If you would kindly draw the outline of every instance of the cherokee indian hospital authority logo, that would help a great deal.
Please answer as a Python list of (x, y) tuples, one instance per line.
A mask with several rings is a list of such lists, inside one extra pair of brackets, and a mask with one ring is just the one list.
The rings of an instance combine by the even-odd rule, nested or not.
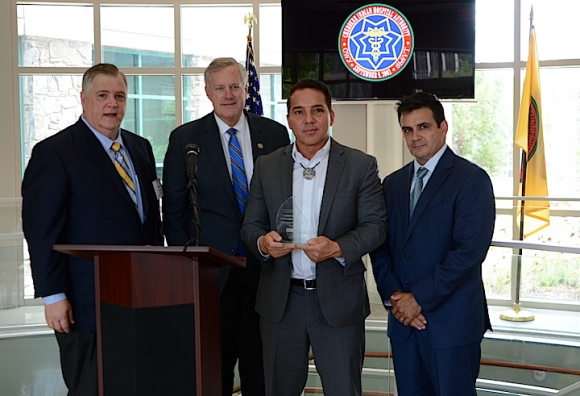
[(382, 81), (393, 77), (403, 70), (410, 60), (414, 44), (414, 34), (406, 17), (394, 8), (383, 4), (369, 4), (354, 11), (346, 20), (341, 29), (339, 37), (339, 52), (342, 60), (349, 71), (362, 79), (370, 81)]

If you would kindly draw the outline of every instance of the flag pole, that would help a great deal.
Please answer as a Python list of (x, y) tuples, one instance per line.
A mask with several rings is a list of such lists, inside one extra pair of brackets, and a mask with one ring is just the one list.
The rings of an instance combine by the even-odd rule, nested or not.
[(253, 13), (249, 12), (244, 16), (244, 22), (247, 26), (249, 30), (248, 35), (249, 36), (253, 35), (252, 34), (253, 24), (256, 23), (257, 23), (257, 19)]
[[(519, 248), (517, 257), (516, 274), (516, 284), (514, 304), (512, 310), (503, 311), (500, 315), (500, 318), (507, 321), (521, 322), (532, 321), (536, 318), (534, 316), (531, 312), (521, 310), (520, 296), (521, 282), (522, 248)], [(522, 188), (521, 189), (521, 202), (519, 228), (519, 240), (523, 242), (524, 236), (525, 204), (527, 171), (527, 154), (525, 150), (522, 150), (520, 175)], [(534, 27), (533, 22), (533, 4), (530, 13), (530, 28), (529, 34), (530, 36)]]

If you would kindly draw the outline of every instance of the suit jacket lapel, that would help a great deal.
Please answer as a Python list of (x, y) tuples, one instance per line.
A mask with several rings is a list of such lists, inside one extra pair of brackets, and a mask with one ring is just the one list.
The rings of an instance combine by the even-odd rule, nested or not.
[(407, 233), (409, 228), (410, 199), (410, 192), (411, 186), (414, 170), (413, 161), (405, 167), (403, 174), (404, 180), (400, 181), (400, 185), (405, 187), (400, 189), (400, 191), (396, 199), (399, 201), (395, 203), (395, 207), (402, 208), (400, 215), (404, 218), (402, 222), (403, 226), (403, 232)]
[[(448, 176), (449, 174), (449, 170), (453, 165), (453, 152), (448, 148), (447, 148), (438, 163), (433, 173), (418, 200), (409, 224), (409, 228), (407, 234), (407, 240), (410, 235), (436, 192)], [(407, 201), (407, 207), (409, 207), (409, 198)]]
[(81, 148), (82, 153), (90, 163), (92, 163), (96, 169), (104, 175), (104, 179), (112, 185), (108, 187), (104, 186), (104, 188), (113, 188), (119, 193), (122, 198), (134, 211), (138, 217), (138, 213), (134, 208), (134, 204), (122, 180), (116, 170), (109, 156), (103, 149), (103, 147), (90, 129), (89, 129), (81, 118), (77, 123), (78, 127), (75, 137), (76, 141)]
[(327, 171), (321, 206), (318, 230), (318, 235), (322, 235), (331, 211), (333, 201), (346, 160), (343, 147), (332, 139), (331, 140)]
[[(251, 140), (251, 144), (253, 159), (254, 164), (259, 156), (266, 152), (266, 136), (262, 131), (259, 125), (244, 111), (244, 115), (246, 118), (249, 127)], [(250, 182), (250, 180), (247, 181)]]
[(282, 152), (281, 156), (280, 167), (280, 175), (279, 179), (280, 183), (280, 187), (282, 195), (282, 200), (281, 205), (283, 201), (291, 197), (293, 193), (293, 170), (294, 162), (292, 154), (293, 145), (288, 145)]

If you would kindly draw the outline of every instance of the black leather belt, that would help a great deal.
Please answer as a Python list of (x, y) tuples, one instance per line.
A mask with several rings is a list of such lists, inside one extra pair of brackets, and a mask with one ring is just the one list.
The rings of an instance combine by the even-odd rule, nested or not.
[(302, 287), (307, 290), (313, 290), (317, 288), (317, 284), (315, 279), (311, 280), (301, 279), (291, 278), (291, 285), (299, 286)]

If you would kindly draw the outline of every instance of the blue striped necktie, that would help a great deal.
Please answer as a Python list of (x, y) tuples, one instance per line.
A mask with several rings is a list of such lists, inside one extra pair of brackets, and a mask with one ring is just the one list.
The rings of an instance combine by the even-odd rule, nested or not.
[[(226, 131), (230, 136), (228, 148), (231, 164), (232, 178), (233, 188), (238, 208), (241, 214), (244, 215), (246, 204), (248, 197), (248, 185), (247, 180), (241, 147), (238, 138), (236, 137), (237, 129), (231, 128)], [(240, 238), (238, 242), (237, 253), (240, 255), (245, 255), (245, 251), (243, 243)]]

